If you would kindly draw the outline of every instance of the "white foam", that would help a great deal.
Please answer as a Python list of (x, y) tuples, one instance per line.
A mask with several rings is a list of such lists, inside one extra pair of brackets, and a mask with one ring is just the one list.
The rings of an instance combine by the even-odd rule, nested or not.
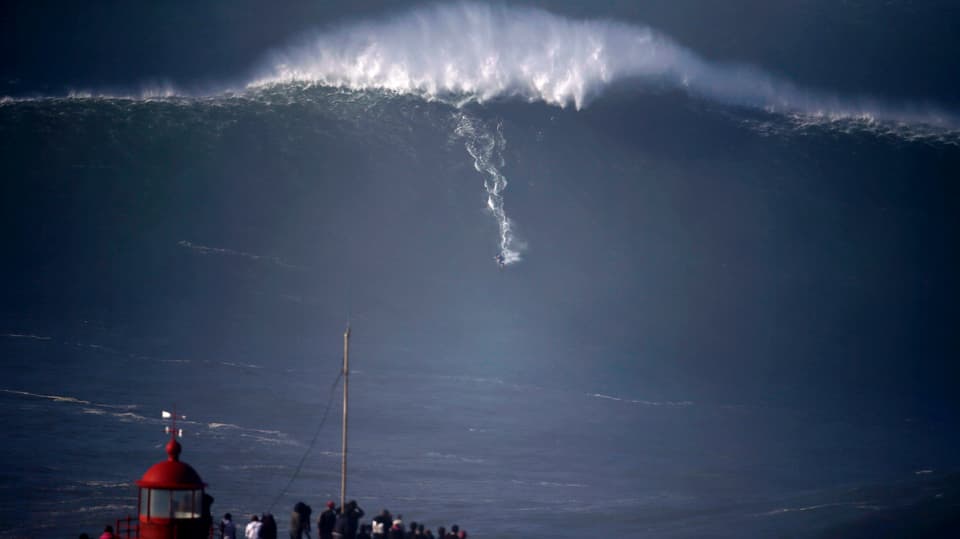
[(305, 82), (355, 89), (375, 88), (430, 97), (459, 96), (467, 100), (483, 101), (502, 96), (518, 96), (561, 106), (573, 105), (580, 108), (605, 85), (624, 75), (665, 74), (676, 64), (679, 48), (649, 29), (604, 21), (573, 21), (538, 9), (458, 3), (418, 9), (391, 20), (357, 23), (314, 36), (304, 43), (274, 55), (269, 68), (249, 85), (258, 86), (289, 82)]
[(588, 396), (596, 398), (646, 406), (661, 407), (686, 407), (694, 405), (694, 401), (655, 401), (632, 399), (614, 396), (598, 393), (587, 394)]
[(226, 429), (229, 430), (239, 430), (271, 436), (285, 436), (285, 434), (280, 431), (274, 430), (250, 428), (234, 424), (228, 423), (212, 422), (207, 424), (208, 428), (212, 430)]
[(33, 334), (7, 333), (0, 335), (1, 336), (9, 338), (27, 339), (36, 340), (47, 341), (51, 340), (51, 337), (44, 336)]
[(221, 365), (232, 367), (245, 368), (257, 369), (261, 369), (264, 367), (254, 364), (249, 364), (229, 362), (220, 362)]
[(33, 393), (25, 391), (6, 389), (0, 389), (0, 392), (17, 395), (51, 400), (55, 402), (60, 402), (78, 404), (84, 404), (88, 405), (92, 404), (91, 402), (73, 397), (65, 396)]
[(239, 257), (255, 261), (263, 261), (271, 263), (281, 267), (292, 269), (303, 269), (302, 267), (286, 263), (280, 257), (259, 255), (247, 252), (235, 250), (227, 248), (213, 247), (198, 244), (185, 240), (180, 240), (177, 245), (203, 255), (219, 255)]
[(138, 422), (147, 421), (148, 419), (141, 415), (130, 412), (125, 412), (121, 413), (115, 413), (109, 414), (118, 419), (125, 422)]
[(247, 87), (260, 87), (289, 83), (303, 83), (360, 90), (376, 89), (462, 103), (505, 97), (517, 97), (564, 107), (582, 108), (616, 82), (674, 88), (705, 99), (779, 113), (800, 113), (811, 118), (848, 119), (929, 124), (957, 129), (960, 125), (957, 115), (929, 106), (891, 105), (872, 98), (851, 99), (800, 87), (752, 66), (710, 62), (649, 27), (606, 20), (575, 20), (534, 8), (461, 2), (422, 7), (391, 19), (354, 23), (313, 35), (271, 56), (260, 74)]
[(429, 452), (424, 455), (432, 459), (451, 460), (471, 464), (481, 464), (486, 462), (485, 459), (474, 457), (466, 457), (453, 454), (447, 454), (436, 452)]
[(859, 501), (854, 502), (845, 502), (829, 503), (806, 506), (782, 508), (775, 509), (762, 514), (768, 516), (769, 516), (795, 512), (805, 512), (837, 507), (852, 506), (863, 509), (872, 509), (875, 507), (867, 505), (867, 502)]
[(589, 485), (578, 483), (567, 483), (547, 481), (533, 481), (517, 479), (512, 479), (511, 482), (515, 484), (526, 485), (530, 485), (555, 488), (583, 488)]
[(117, 353), (117, 351), (109, 347), (100, 344), (92, 343), (85, 343), (77, 342), (73, 344), (79, 348), (85, 348), (97, 351), (102, 352), (113, 354)]
[(82, 481), (81, 484), (88, 487), (109, 488), (125, 488), (130, 486), (132, 484), (130, 482), (120, 481), (111, 481), (93, 480), (88, 481)]
[(303, 444), (289, 439), (284, 435), (274, 437), (270, 436), (264, 436), (255, 434), (241, 433), (241, 437), (249, 439), (260, 443), (272, 445), (302, 446)]
[[(18, 390), (4, 389), (0, 389), (0, 392), (14, 395), (18, 395), (26, 397), (49, 400), (53, 402), (77, 405), (81, 405), (80, 413), (89, 415), (110, 416), (122, 422), (146, 422), (150, 420), (143, 416), (129, 411), (138, 408), (138, 405), (118, 404), (103, 404), (68, 396), (41, 394)], [(111, 410), (124, 410), (119, 412)]]
[[(845, 130), (862, 130), (901, 137), (960, 144), (960, 115), (919, 98), (913, 102), (892, 103), (875, 98), (838, 95), (828, 91), (806, 88), (754, 66), (709, 61), (660, 32), (643, 25), (606, 20), (578, 20), (527, 7), (459, 2), (420, 7), (389, 19), (359, 21), (315, 33), (286, 48), (270, 54), (244, 86), (254, 90), (289, 84), (314, 85), (360, 90), (372, 89), (447, 101), (456, 105), (510, 97), (580, 109), (616, 83), (637, 88), (671, 88), (704, 99), (792, 117), (796, 128), (813, 125)], [(144, 85), (126, 92), (73, 91), (67, 99), (115, 99), (137, 101), (163, 100), (170, 103), (219, 102), (237, 97), (258, 99), (258, 91), (247, 92), (227, 85), (189, 93), (168, 83)], [(48, 97), (0, 97), (0, 106), (21, 102), (65, 99)]]
[(303, 445), (298, 442), (289, 439), (288, 435), (280, 431), (275, 430), (251, 428), (230, 423), (218, 422), (210, 422), (205, 424), (209, 430), (221, 433), (218, 437), (224, 435), (228, 432), (235, 432), (238, 437), (260, 443), (272, 445), (287, 445), (298, 446)]
[(286, 466), (277, 464), (261, 464), (239, 465), (233, 465), (221, 464), (219, 467), (224, 470), (231, 471), (263, 470), (279, 470), (287, 468)]
[(132, 504), (108, 504), (102, 505), (80, 507), (75, 511), (81, 513), (98, 512), (113, 512), (124, 511), (132, 509), (136, 506)]

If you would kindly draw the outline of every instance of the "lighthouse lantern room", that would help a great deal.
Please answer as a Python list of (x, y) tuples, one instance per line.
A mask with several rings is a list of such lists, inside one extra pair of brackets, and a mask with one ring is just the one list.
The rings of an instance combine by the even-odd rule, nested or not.
[(209, 514), (209, 500), (213, 500), (205, 492), (206, 485), (195, 470), (189, 465), (179, 460), (182, 447), (176, 438), (182, 431), (177, 430), (175, 426), (176, 415), (164, 412), (164, 418), (172, 417), (174, 421), (173, 428), (166, 429), (172, 434), (170, 440), (166, 445), (167, 459), (151, 466), (136, 484), (139, 488), (138, 518), (139, 528), (139, 538), (144, 539), (165, 539), (172, 538), (185, 539), (210, 537), (211, 521)]

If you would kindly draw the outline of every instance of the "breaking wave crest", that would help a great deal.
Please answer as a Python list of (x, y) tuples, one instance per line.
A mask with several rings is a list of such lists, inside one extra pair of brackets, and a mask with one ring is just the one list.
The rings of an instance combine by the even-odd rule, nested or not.
[[(70, 92), (68, 99), (106, 99), (123, 101), (223, 105), (234, 101), (276, 103), (308, 99), (302, 91), (311, 86), (415, 96), (456, 105), (505, 98), (516, 98), (581, 109), (612, 87), (677, 91), (698, 99), (771, 114), (776, 117), (747, 121), (748, 127), (770, 134), (803, 132), (814, 127), (840, 133), (866, 133), (960, 146), (960, 113), (921, 100), (896, 103), (872, 97), (844, 96), (826, 90), (804, 87), (748, 64), (710, 61), (650, 27), (610, 20), (576, 20), (535, 8), (458, 2), (417, 8), (390, 18), (354, 22), (316, 32), (266, 56), (253, 76), (239, 77), (240, 84), (225, 83), (193, 92), (171, 83), (144, 85), (121, 93), (85, 90)], [(64, 98), (0, 97), (0, 107), (22, 102)]]
[(675, 88), (704, 99), (783, 114), (798, 113), (817, 117), (865, 119), (909, 125), (924, 124), (952, 130), (960, 129), (958, 116), (932, 107), (894, 106), (872, 99), (846, 99), (800, 87), (751, 66), (710, 62), (649, 27), (604, 20), (575, 20), (532, 8), (457, 3), (420, 8), (393, 19), (356, 23), (314, 35), (292, 47), (272, 55), (260, 75), (248, 84), (249, 88), (296, 82), (360, 90), (377, 89), (459, 102), (484, 101), (501, 97), (518, 97), (564, 107), (582, 108), (613, 84), (621, 81)]

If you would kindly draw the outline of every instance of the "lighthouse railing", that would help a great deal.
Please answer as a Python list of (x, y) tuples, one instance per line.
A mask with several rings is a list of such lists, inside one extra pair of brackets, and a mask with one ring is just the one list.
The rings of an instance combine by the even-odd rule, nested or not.
[(137, 518), (129, 515), (124, 519), (118, 519), (116, 522), (116, 536), (123, 539), (139, 539), (139, 522)]

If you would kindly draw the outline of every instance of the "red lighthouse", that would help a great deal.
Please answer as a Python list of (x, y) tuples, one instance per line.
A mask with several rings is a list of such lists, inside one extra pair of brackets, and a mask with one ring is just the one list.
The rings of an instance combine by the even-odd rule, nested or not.
[(176, 438), (177, 432), (174, 427), (170, 441), (166, 445), (167, 459), (151, 466), (136, 484), (139, 488), (138, 518), (140, 539), (204, 539), (210, 537), (211, 521), (209, 505), (212, 500), (205, 492), (206, 485), (192, 467), (178, 459), (183, 448)]

